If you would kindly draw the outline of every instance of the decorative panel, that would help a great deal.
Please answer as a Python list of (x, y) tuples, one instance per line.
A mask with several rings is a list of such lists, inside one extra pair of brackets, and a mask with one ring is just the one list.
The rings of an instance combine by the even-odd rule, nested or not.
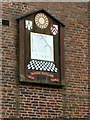
[[(33, 83), (40, 84), (52, 85), (57, 86), (61, 85), (61, 81), (62, 75), (64, 75), (65, 74), (61, 72), (64, 71), (61, 67), (63, 64), (64, 59), (63, 55), (64, 51), (63, 53), (64, 48), (62, 48), (64, 42), (63, 41), (63, 34), (62, 29), (64, 28), (64, 24), (59, 21), (47, 12), (44, 10), (40, 10), (38, 11), (33, 13), (20, 18), (19, 17), (20, 29), (20, 81)], [(22, 71), (24, 72), (21, 72)]]

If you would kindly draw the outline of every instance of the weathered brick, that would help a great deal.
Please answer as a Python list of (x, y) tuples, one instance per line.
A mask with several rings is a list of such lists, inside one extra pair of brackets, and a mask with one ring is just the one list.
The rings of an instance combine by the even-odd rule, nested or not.
[[(2, 95), (2, 111), (1, 109), (2, 114), (2, 116), (0, 112), (0, 117), (4, 120), (4, 118), (9, 119), (29, 119), (34, 118), (38, 119), (43, 118), (50, 120), (50, 119), (54, 120), (55, 119), (59, 120), (64, 119), (81, 119), (81, 120), (90, 118), (89, 117), (90, 109), (89, 107), (90, 103), (88, 99), (90, 93), (90, 89), (88, 89), (90, 84), (89, 81), (89, 76), (88, 74), (90, 70), (88, 63), (88, 60), (90, 60), (89, 52), (90, 42), (89, 44), (90, 34), (89, 32), (90, 28), (88, 24), (89, 22), (90, 24), (90, 1), (89, 3), (83, 2), (76, 3), (71, 2), (67, 3), (63, 2), (58, 2), (53, 3), (45, 2), (46, 3), (40, 2), (3, 2), (2, 5), (2, 10), (0, 9), (1, 14), (2, 12), (2, 18), (5, 19), (9, 20), (10, 24), (9, 26), (2, 26), (2, 90), (0, 87), (0, 95)], [(52, 88), (44, 87), (30, 85), (20, 84), (16, 84), (19, 79), (18, 74), (19, 76), (18, 69), (19, 64), (18, 59), (19, 49), (18, 28), (18, 24), (16, 20), (19, 17), (24, 15), (25, 14), (35, 10), (39, 9), (43, 8), (49, 12), (54, 16), (59, 19), (66, 25), (65, 30), (64, 38), (65, 58), (65, 88), (61, 89)], [(1, 43), (1, 37), (0, 39), (0, 45)]]

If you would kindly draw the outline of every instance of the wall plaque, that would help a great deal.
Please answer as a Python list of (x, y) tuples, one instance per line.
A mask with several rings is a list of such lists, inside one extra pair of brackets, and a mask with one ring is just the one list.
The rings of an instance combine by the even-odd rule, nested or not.
[(19, 31), (20, 49), (20, 80), (21, 82), (25, 82), (39, 84), (43, 84), (55, 86), (58, 86), (62, 84), (62, 80), (64, 79), (64, 41), (63, 37), (64, 29), (65, 25), (57, 19), (55, 18), (50, 14), (44, 10), (42, 9), (43, 10), (39, 10), (24, 16), (18, 19), (19, 21)]

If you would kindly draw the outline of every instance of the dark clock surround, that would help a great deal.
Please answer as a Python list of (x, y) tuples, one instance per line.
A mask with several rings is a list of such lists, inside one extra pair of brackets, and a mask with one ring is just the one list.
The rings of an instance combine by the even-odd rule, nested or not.
[[(55, 18), (47, 12), (45, 10), (41, 9), (41, 10), (36, 11), (30, 14), (24, 16), (18, 19), (19, 23), (19, 31), (20, 49), (20, 82), (24, 83), (37, 84), (49, 86), (56, 87), (61, 87), (64, 82), (64, 29), (65, 25), (57, 19)], [(54, 61), (47, 61), (35, 59), (31, 59), (31, 52), (30, 33), (32, 32), (42, 34), (51, 35), (53, 36), (54, 46)], [(46, 15), (49, 21), (49, 25), (44, 29), (39, 28), (35, 23), (35, 16), (40, 13), (42, 13)], [(32, 21), (33, 27), (28, 30), (25, 26), (25, 21), (27, 20)], [(51, 26), (53, 25), (57, 25), (58, 27), (58, 31), (56, 35), (54, 35), (51, 31)], [(41, 71), (38, 67), (41, 66), (42, 66), (41, 69), (42, 67)], [(52, 63), (52, 66), (48, 65)], [(58, 70), (56, 73), (55, 70), (58, 69)], [(32, 68), (36, 67), (33, 70)], [(46, 68), (46, 71), (43, 69)], [(32, 61), (34, 61), (33, 63), (32, 65)], [(29, 67), (30, 69), (28, 69), (28, 65)], [(55, 67), (55, 68), (53, 67), (54, 65)], [(37, 68), (39, 69), (37, 70), (36, 70)], [(53, 70), (51, 69), (54, 68)], [(48, 72), (47, 70), (48, 68)]]

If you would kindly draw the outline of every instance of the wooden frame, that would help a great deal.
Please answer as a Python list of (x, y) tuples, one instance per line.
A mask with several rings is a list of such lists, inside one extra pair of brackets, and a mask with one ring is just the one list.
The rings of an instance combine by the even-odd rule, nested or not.
[[(33, 84), (37, 84), (44, 85), (42, 84), (53, 86), (62, 86), (62, 85), (64, 78), (64, 68), (65, 70), (64, 65), (65, 65), (64, 60), (64, 29), (65, 25), (55, 18), (48, 13), (44, 10), (41, 10), (37, 11), (32, 14), (27, 15), (18, 19), (19, 21), (19, 32), (20, 48), (20, 82), (23, 82)], [(56, 76), (55, 73), (54, 73), (39, 71), (26, 70), (25, 65), (26, 67), (28, 57), (26, 60), (27, 54), (25, 52), (27, 47), (26, 44), (27, 46), (26, 42), (26, 38), (27, 34), (26, 36), (25, 24), (25, 20), (29, 19), (30, 16), (34, 14), (38, 14), (36, 13), (41, 12), (47, 15), (48, 17), (49, 15), (50, 20), (51, 18), (53, 22), (54, 20), (56, 24), (57, 23), (59, 27), (58, 35), (59, 36), (55, 38), (55, 35), (54, 37), (54, 41), (55, 39), (57, 40), (58, 38), (58, 41), (55, 46), (55, 54), (58, 51), (57, 57), (59, 54), (58, 61), (58, 65), (59, 71), (58, 75), (59, 79), (59, 82), (57, 82), (57, 79), (53, 76)], [(44, 78), (46, 81), (50, 81), (51, 78), (52, 80), (52, 82), (43, 82)], [(55, 59), (56, 64), (57, 64), (57, 60)], [(37, 80), (36, 78), (35, 76), (37, 76)], [(59, 43), (59, 45), (57, 44)], [(58, 45), (58, 48), (57, 46)]]

